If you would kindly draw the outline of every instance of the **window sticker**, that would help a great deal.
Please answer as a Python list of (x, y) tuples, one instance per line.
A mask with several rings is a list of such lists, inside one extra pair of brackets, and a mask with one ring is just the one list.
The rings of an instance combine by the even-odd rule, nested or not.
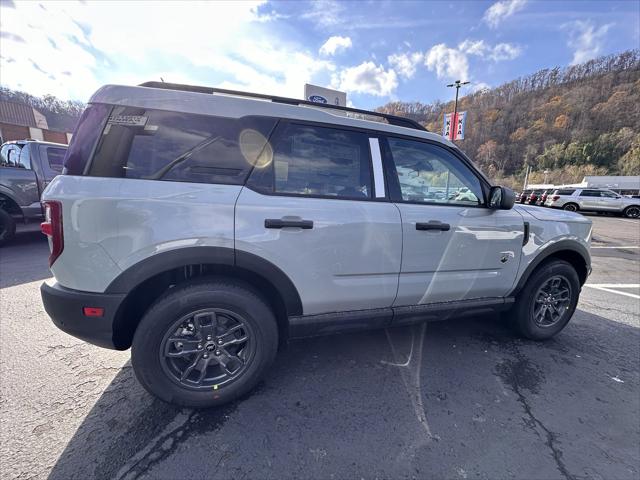
[(285, 161), (279, 160), (275, 160), (275, 171), (276, 181), (282, 182), (286, 182), (288, 179), (288, 170), (289, 164)]
[(134, 115), (111, 115), (108, 120), (108, 125), (117, 125), (137, 127), (144, 127), (148, 120), (148, 116)]

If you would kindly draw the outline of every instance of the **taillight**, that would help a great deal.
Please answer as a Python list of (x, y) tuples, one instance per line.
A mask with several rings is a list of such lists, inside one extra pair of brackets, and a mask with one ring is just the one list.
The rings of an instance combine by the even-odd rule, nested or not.
[(44, 201), (45, 215), (45, 221), (41, 225), (41, 231), (51, 239), (52, 248), (49, 258), (49, 266), (51, 267), (62, 252), (64, 248), (63, 223), (62, 212), (62, 206), (60, 202), (56, 201)]
[(554, 195), (553, 197), (552, 195), (552, 200), (555, 201), (559, 200), (560, 198), (560, 196), (558, 195)]

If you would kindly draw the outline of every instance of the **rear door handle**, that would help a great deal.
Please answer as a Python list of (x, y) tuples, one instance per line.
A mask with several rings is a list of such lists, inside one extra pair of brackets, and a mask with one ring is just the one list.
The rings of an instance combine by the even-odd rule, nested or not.
[(416, 223), (416, 230), (425, 231), (449, 231), (451, 226), (447, 223), (443, 223), (439, 221), (430, 221), (425, 223), (419, 223), (421, 222)]
[(273, 219), (265, 219), (264, 224), (265, 228), (275, 229), (290, 228), (313, 229), (313, 221), (309, 220), (295, 220)]

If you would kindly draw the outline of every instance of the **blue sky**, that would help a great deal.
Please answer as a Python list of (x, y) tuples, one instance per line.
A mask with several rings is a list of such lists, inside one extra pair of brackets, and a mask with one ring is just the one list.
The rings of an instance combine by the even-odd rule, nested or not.
[(450, 99), (453, 92), (443, 85), (457, 79), (472, 81), (467, 90), (492, 87), (543, 68), (582, 62), (601, 55), (640, 47), (640, 1), (544, 1), (526, 0), (422, 2), (379, 1), (317, 2), (276, 1), (175, 3), (169, 2), (23, 2), (2, 0), (0, 16), (0, 84), (37, 95), (50, 93), (66, 99), (87, 101), (92, 92), (105, 83), (137, 84), (150, 79), (225, 87), (301, 98), (305, 82), (346, 90), (349, 102), (358, 108), (372, 108), (393, 100), (430, 102)]

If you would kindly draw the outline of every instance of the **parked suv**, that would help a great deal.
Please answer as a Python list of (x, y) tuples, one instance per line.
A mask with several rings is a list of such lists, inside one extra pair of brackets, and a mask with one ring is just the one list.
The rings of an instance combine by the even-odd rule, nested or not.
[(132, 365), (141, 385), (165, 401), (196, 407), (218, 406), (250, 390), (266, 372), (282, 342), (292, 338), (445, 319), (455, 316), (510, 310), (509, 318), (523, 336), (542, 341), (562, 331), (575, 310), (580, 290), (590, 271), (591, 221), (577, 214), (514, 206), (514, 192), (492, 184), (454, 144), (405, 118), (290, 99), (163, 83), (148, 83), (138, 87), (106, 86), (95, 93), (81, 118), (66, 157), (64, 174), (56, 178), (44, 192), (47, 220), (42, 227), (51, 244), (50, 266), (55, 278), (41, 285), (44, 307), (59, 329), (107, 349), (132, 349)]
[(577, 188), (573, 189), (558, 189), (551, 195), (549, 195), (545, 203), (547, 207), (561, 208), (568, 211), (580, 211), (610, 212), (621, 214), (629, 218), (640, 218), (640, 203), (639, 199), (626, 197), (620, 195), (610, 190), (601, 189)]
[(41, 222), (43, 218), (43, 211), (40, 201), (40, 196), (48, 183), (62, 171), (67, 145), (31, 140), (5, 142), (0, 148), (0, 247), (15, 236), (16, 228), (30, 222)]

